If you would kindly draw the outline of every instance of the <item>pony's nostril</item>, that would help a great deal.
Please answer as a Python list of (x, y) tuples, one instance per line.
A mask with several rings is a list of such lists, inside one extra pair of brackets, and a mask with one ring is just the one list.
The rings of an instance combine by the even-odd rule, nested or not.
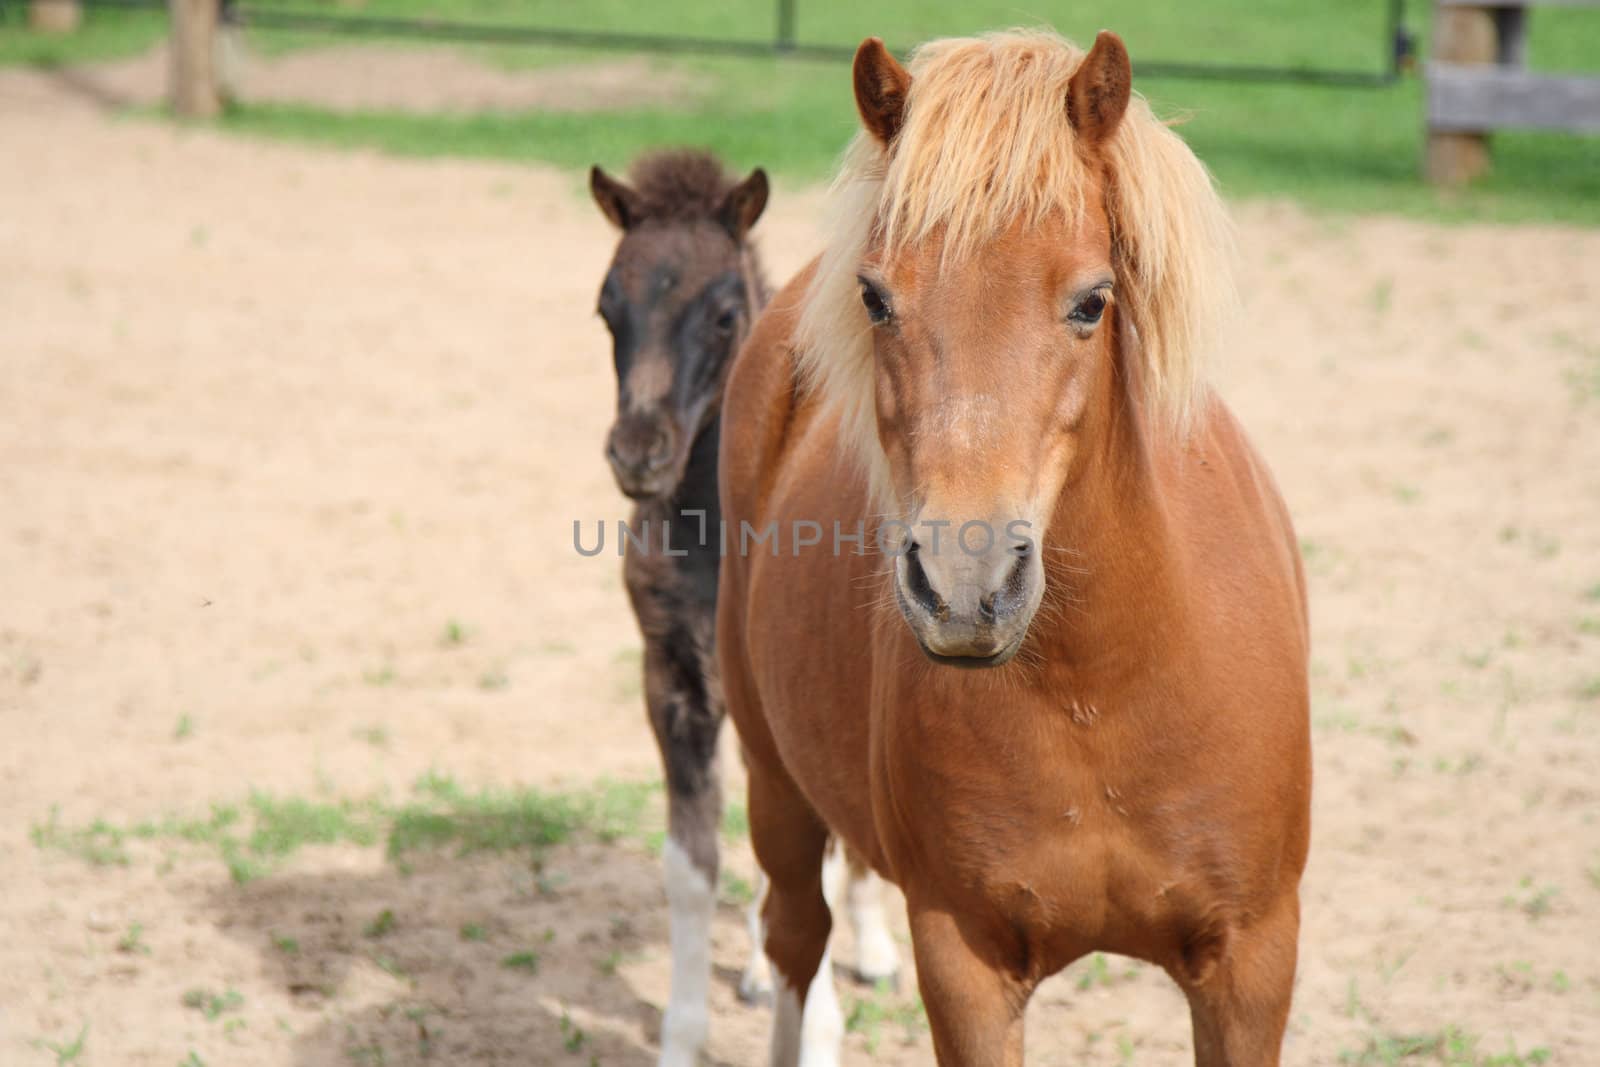
[(942, 621), (948, 618), (949, 611), (947, 603), (932, 588), (920, 559), (920, 544), (913, 540), (906, 552), (906, 580), (907, 590), (915, 601), (927, 612)]
[(985, 622), (994, 622), (997, 616), (996, 607), (997, 594), (990, 593), (980, 598), (978, 606), (979, 615)]
[(651, 465), (657, 467), (663, 465), (670, 456), (670, 438), (664, 433), (657, 433), (651, 443), (647, 456)]

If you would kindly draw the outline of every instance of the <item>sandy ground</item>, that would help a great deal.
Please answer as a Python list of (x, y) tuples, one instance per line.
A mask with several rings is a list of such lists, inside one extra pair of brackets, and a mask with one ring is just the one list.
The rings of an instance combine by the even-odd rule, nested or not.
[[(431, 767), (471, 785), (575, 786), (657, 773), (638, 698), (638, 643), (614, 561), (574, 555), (570, 521), (625, 515), (599, 454), (613, 393), (606, 338), (591, 309), (613, 238), (572, 175), (534, 169), (329, 154), (102, 116), (57, 82), (12, 73), (0, 82), (0, 1063), (47, 1064), (87, 1024), (80, 1064), (649, 1064), (668, 977), (664, 904), (653, 856), (637, 841), (561, 846), (537, 872), (517, 856), (423, 859), (404, 874), (372, 847), (308, 847), (269, 876), (237, 887), (213, 854), (155, 842), (121, 866), (97, 866), (29, 840), (55, 807), (62, 826), (198, 813), (248, 795), (401, 796)], [(1306, 544), (1315, 620), (1316, 820), (1288, 1063), (1380, 1062), (1385, 1038), (1451, 1032), (1478, 1038), (1476, 1057), (1429, 1050), (1403, 1062), (1477, 1063), (1513, 1048), (1565, 1065), (1593, 1064), (1600, 1037), (1600, 232), (1315, 218), (1287, 205), (1241, 207), (1249, 313), (1221, 377), (1227, 394), (1276, 468)], [(1181, 1064), (1189, 1057), (1183, 1001), (1158, 972), (1117, 959), (1078, 966), (1044, 987), (1029, 1016), (1030, 1063)], [(762, 1063), (767, 1015), (734, 1000), (744, 930), (731, 902), (717, 923), (712, 1063)], [(846, 989), (847, 1064), (931, 1062), (907, 992), (897, 997)], [(782, 279), (813, 251), (816, 194), (780, 184), (760, 233), (773, 277)], [(191, 988), (242, 997), (215, 1020), (181, 1002)], [(524, 948), (543, 954), (537, 975), (499, 965)], [(363, 930), (387, 908), (396, 922), (380, 939)], [(733, 845), (730, 869), (749, 876), (748, 847)], [(143, 950), (118, 948), (136, 922)]]

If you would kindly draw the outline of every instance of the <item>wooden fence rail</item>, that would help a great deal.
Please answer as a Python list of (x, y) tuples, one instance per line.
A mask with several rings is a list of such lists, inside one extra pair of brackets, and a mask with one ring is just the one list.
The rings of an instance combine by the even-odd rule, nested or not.
[(1600, 0), (1435, 0), (1432, 59), (1426, 70), (1428, 139), (1424, 161), (1425, 177), (1438, 184), (1461, 184), (1485, 172), (1490, 164), (1487, 135), (1496, 129), (1514, 128), (1560, 130), (1581, 133), (1600, 133), (1600, 77), (1538, 74), (1525, 70), (1528, 8), (1537, 5), (1600, 6)]

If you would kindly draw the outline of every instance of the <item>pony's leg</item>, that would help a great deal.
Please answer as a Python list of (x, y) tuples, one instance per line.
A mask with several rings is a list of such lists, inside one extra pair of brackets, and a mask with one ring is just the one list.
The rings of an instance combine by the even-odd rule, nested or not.
[(1275, 1067), (1280, 1063), (1281, 1048), (1289, 1014), (1296, 963), (1299, 920), (1298, 897), (1291, 893), (1264, 919), (1247, 928), (1231, 927), (1221, 936), (1191, 951), (1177, 975), (1190, 1004), (1197, 1067)]
[(752, 840), (758, 860), (770, 879), (764, 910), (767, 955), (775, 971), (775, 1016), (770, 1058), (771, 1067), (837, 1067), (843, 1034), (843, 1020), (834, 989), (828, 942), (832, 918), (824, 887), (823, 868), (829, 833), (781, 768), (766, 769), (752, 762), (749, 777), (749, 808)]
[(943, 1067), (1021, 1067), (1023, 1051), (1023, 1014), (1034, 985), (1010, 973), (997, 964), (997, 954), (985, 953), (983, 942), (965, 935), (954, 916), (945, 909), (912, 903), (908, 908), (919, 989), (925, 1006), (938, 1063)]
[(764, 1002), (771, 998), (773, 990), (772, 968), (765, 952), (765, 926), (762, 915), (767, 893), (768, 883), (765, 873), (758, 865), (753, 897), (746, 914), (747, 929), (750, 939), (750, 955), (740, 981), (739, 994), (744, 1003), (755, 1004)]
[(717, 836), (723, 802), (716, 753), (723, 712), (711, 688), (705, 684), (694, 644), (675, 631), (659, 641), (647, 640), (645, 659), (646, 697), (653, 729), (661, 753), (668, 791), (668, 838), (662, 851), (668, 901), (672, 971), (669, 1001), (663, 1019), (659, 1067), (693, 1067), (707, 1038), (710, 973), (710, 932), (715, 909), (719, 857)]
[(883, 903), (883, 883), (879, 876), (852, 850), (844, 848), (849, 870), (848, 911), (856, 943), (856, 974), (859, 980), (869, 985), (898, 978), (899, 954), (888, 928)]

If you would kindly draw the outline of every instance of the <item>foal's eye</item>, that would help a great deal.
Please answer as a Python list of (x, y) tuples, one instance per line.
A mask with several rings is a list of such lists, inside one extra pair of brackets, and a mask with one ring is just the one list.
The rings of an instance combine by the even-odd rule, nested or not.
[(725, 333), (733, 331), (738, 321), (738, 312), (736, 308), (730, 308), (723, 311), (714, 321), (714, 325), (717, 330)]
[(876, 287), (863, 280), (861, 284), (861, 294), (863, 304), (872, 323), (876, 325), (881, 325), (887, 322), (891, 316), (891, 311), (887, 303)]
[(1095, 290), (1078, 302), (1068, 316), (1071, 321), (1083, 325), (1091, 326), (1097, 324), (1102, 317), (1108, 302), (1106, 292), (1102, 290)]

